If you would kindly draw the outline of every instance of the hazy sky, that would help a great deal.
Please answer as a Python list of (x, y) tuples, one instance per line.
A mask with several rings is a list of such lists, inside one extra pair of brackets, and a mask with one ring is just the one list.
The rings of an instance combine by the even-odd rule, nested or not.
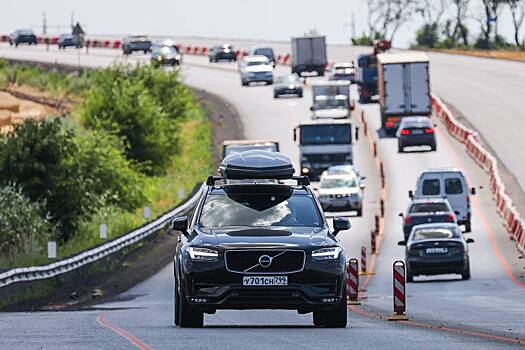
[[(87, 1), (71, 0), (1, 0), (0, 15), (0, 33), (10, 33), (14, 28), (31, 27), (41, 33), (42, 13), (47, 12), (49, 33), (55, 33), (66, 30), (72, 12), (88, 33), (123, 34), (134, 32), (142, 32), (150, 34), (192, 36), (288, 40), (293, 35), (299, 35), (312, 28), (316, 28), (320, 33), (327, 35), (329, 43), (349, 43), (351, 13), (354, 12), (356, 32), (360, 33), (366, 29), (367, 13), (365, 0), (213, 0), (150, 0), (146, 1), (126, 0), (91, 0)], [(396, 41), (397, 46), (406, 46), (413, 41), (414, 33), (420, 23), (417, 20), (404, 26), (400, 31)], [(500, 30), (510, 38), (512, 28), (509, 14), (504, 14), (500, 19)], [(481, 0), (470, 0), (474, 5)]]

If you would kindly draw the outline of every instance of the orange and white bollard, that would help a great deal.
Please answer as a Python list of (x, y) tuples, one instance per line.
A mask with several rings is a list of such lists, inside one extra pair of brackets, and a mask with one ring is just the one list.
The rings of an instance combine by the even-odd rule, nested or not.
[(375, 230), (371, 230), (371, 254), (375, 254), (376, 252), (376, 239), (377, 231)]
[(375, 273), (367, 271), (367, 258), (366, 247), (361, 247), (361, 270), (359, 273), (359, 275), (372, 275)]
[(406, 309), (405, 268), (405, 264), (402, 260), (398, 260), (393, 263), (393, 299), (394, 313), (390, 316), (388, 318), (389, 321), (398, 321), (409, 320), (405, 313)]
[(347, 267), (347, 272), (348, 276), (347, 283), (347, 290), (348, 298), (347, 305), (359, 305), (361, 304), (358, 300), (359, 283), (358, 270), (358, 260), (354, 258), (349, 260)]

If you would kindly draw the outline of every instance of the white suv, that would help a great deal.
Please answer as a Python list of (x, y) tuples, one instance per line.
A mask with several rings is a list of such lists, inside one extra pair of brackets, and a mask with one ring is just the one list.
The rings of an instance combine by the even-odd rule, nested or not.
[[(415, 197), (442, 197), (447, 198), (455, 213), (459, 225), (465, 225), (465, 232), (471, 232), (471, 215), (470, 194), (475, 195), (475, 188), (469, 189), (466, 179), (461, 170), (454, 168), (444, 168), (442, 169), (432, 169), (425, 171), (419, 176), (416, 187)], [(412, 191), (409, 191), (409, 196), (414, 197)]]
[(239, 69), (241, 80), (243, 86), (247, 86), (253, 82), (264, 82), (268, 84), (273, 84), (273, 66), (270, 62), (267, 57), (263, 56), (248, 56), (239, 63)]

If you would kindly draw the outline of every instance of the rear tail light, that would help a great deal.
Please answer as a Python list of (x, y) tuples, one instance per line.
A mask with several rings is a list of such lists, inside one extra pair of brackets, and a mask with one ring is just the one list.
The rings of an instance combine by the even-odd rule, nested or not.
[(427, 128), (424, 130), (424, 133), (429, 134), (435, 133), (433, 132), (435, 131), (431, 128)]
[(456, 216), (453, 214), (449, 214), (447, 220), (449, 222), (455, 222), (456, 220)]
[(394, 123), (392, 122), (387, 122), (385, 123), (386, 127), (393, 127), (394, 125)]
[(408, 225), (412, 223), (412, 218), (410, 216), (406, 216), (404, 219), (405, 226), (406, 225)]
[(410, 134), (410, 130), (406, 129), (403, 129), (399, 132), (403, 135), (408, 135)]

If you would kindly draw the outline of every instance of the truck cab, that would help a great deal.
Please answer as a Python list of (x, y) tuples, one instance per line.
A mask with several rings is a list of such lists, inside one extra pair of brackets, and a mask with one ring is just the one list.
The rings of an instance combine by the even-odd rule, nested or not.
[[(328, 98), (332, 98), (337, 100), (346, 99), (347, 101), (345, 104), (348, 110), (348, 118), (350, 115), (350, 111), (352, 108), (350, 101), (350, 89), (351, 83), (348, 81), (327, 81), (323, 82), (319, 82), (312, 85), (312, 106), (311, 110), (314, 111), (318, 109), (318, 101), (324, 100)], [(322, 96), (324, 98), (319, 98)]]
[(311, 109), (313, 113), (312, 115), (312, 119), (339, 119), (350, 118), (351, 111), (348, 99), (345, 95), (337, 95), (335, 96), (317, 96)]
[(321, 174), (331, 166), (347, 164), (353, 164), (353, 152), (352, 123), (348, 120), (321, 119), (319, 120), (312, 120), (303, 122), (294, 129), (294, 140), (299, 145), (301, 175), (306, 175), (313, 181), (318, 180)]

